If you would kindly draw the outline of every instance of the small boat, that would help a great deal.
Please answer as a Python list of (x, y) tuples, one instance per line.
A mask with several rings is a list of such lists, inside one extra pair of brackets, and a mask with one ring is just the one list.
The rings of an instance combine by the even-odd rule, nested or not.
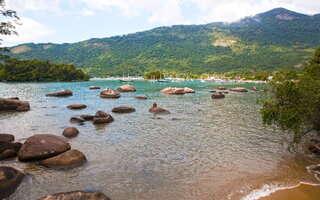
[(169, 83), (170, 81), (169, 80), (161, 79), (162, 80), (157, 80), (157, 82), (164, 83)]

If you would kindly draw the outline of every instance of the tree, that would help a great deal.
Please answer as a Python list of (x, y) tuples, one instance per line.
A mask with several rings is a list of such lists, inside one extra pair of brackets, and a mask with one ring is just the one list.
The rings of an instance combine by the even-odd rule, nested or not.
[(164, 78), (164, 76), (161, 72), (157, 71), (150, 71), (152, 72), (148, 72), (145, 76), (146, 79), (160, 79)]
[[(13, 22), (9, 21), (4, 22), (0, 22), (0, 35), (17, 35), (17, 33), (15, 30), (15, 26), (12, 24), (17, 22), (19, 19), (15, 11), (6, 9), (5, 6), (5, 0), (0, 0), (0, 15), (3, 15), (1, 16), (6, 17), (13, 18)], [(2, 60), (9, 57), (6, 55), (0, 54), (0, 60)], [(1, 47), (0, 46), (0, 51), (8, 51), (8, 49)], [(1, 39), (0, 39), (1, 42), (3, 40)]]
[(293, 134), (293, 143), (298, 143), (301, 139), (302, 136), (311, 131), (316, 131), (318, 134), (320, 130), (320, 58), (320, 48), (315, 53), (313, 58), (305, 69), (301, 73), (297, 74), (287, 71), (284, 73), (278, 74), (270, 83), (268, 90), (270, 95), (269, 99), (262, 101), (262, 108), (260, 112), (264, 123), (268, 125), (274, 124), (278, 126), (283, 130)]

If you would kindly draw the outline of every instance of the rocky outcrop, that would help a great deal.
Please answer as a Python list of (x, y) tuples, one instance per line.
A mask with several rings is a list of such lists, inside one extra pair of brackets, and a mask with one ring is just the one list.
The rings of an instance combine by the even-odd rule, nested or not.
[(14, 136), (11, 134), (7, 134), (3, 133), (5, 134), (0, 134), (0, 142), (3, 142), (1, 141), (6, 142), (10, 142), (14, 141)]
[(72, 149), (61, 154), (42, 161), (39, 164), (44, 166), (48, 168), (63, 169), (76, 167), (81, 165), (87, 162), (87, 160), (84, 154), (78, 150)]
[(185, 93), (195, 93), (196, 91), (190, 88), (186, 87), (184, 88), (183, 88)]
[(39, 200), (110, 200), (108, 197), (103, 194), (99, 192), (93, 192), (75, 191), (71, 191), (73, 192), (60, 193), (49, 195), (45, 197), (38, 199)]
[(100, 87), (98, 86), (90, 86), (89, 89), (94, 90), (100, 89)]
[(92, 115), (81, 115), (80, 117), (84, 120), (88, 121), (93, 120), (94, 116)]
[(218, 87), (219, 90), (227, 90), (227, 88), (223, 86)]
[(70, 104), (72, 105), (68, 105), (67, 108), (70, 109), (83, 109), (87, 107), (85, 104)]
[(148, 98), (145, 96), (135, 96), (134, 98), (144, 100)]
[(48, 134), (38, 134), (32, 136), (28, 138), (22, 146), (18, 154), (18, 157), (20, 161), (25, 161), (40, 160), (52, 157), (60, 154), (70, 149), (71, 147), (69, 143), (65, 140), (65, 138), (59, 136)]
[(157, 102), (156, 104), (155, 102), (151, 108), (149, 108), (149, 112), (156, 114), (170, 114), (170, 112), (168, 110), (161, 108), (157, 106)]
[(221, 92), (216, 92), (212, 94), (211, 98), (214, 99), (220, 99), (225, 98), (225, 95)]
[(4, 166), (1, 166), (0, 169), (0, 199), (3, 199), (9, 197), (18, 187), (22, 181), (24, 177), (24, 174), (17, 170), (13, 168)]
[(70, 138), (73, 137), (77, 136), (79, 134), (79, 130), (77, 128), (73, 127), (68, 127), (66, 128), (65, 128), (63, 132), (63, 136)]
[(117, 88), (118, 91), (123, 92), (135, 92), (136, 90), (134, 87), (128, 84), (121, 86)]
[(56, 97), (63, 97), (72, 96), (73, 94), (74, 93), (70, 90), (62, 90), (58, 92), (50, 93), (46, 94), (45, 96)]
[(121, 107), (116, 107), (112, 109), (112, 112), (117, 113), (131, 113), (136, 111), (135, 108), (127, 106), (119, 106)]
[(9, 110), (22, 111), (26, 111), (30, 110), (30, 106), (29, 102), (20, 100), (9, 99), (5, 98), (0, 98), (0, 110)]
[(230, 89), (230, 91), (239, 92), (247, 92), (249, 91), (245, 88), (241, 87), (236, 87), (238, 88), (234, 88)]
[(97, 110), (95, 117), (93, 119), (93, 123), (95, 124), (99, 124), (110, 123), (114, 121), (114, 118), (109, 114), (103, 111), (99, 110), (98, 112)]
[(160, 91), (161, 93), (173, 95), (185, 94), (185, 92), (184, 88), (168, 87), (170, 88), (166, 88)]
[(104, 89), (104, 90), (100, 92), (100, 97), (105, 98), (120, 98), (121, 95), (120, 95), (118, 91), (113, 90), (109, 88), (108, 88)]

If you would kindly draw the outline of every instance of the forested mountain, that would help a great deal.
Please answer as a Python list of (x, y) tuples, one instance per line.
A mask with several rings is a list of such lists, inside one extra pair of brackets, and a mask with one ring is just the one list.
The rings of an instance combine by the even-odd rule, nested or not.
[(203, 25), (176, 25), (168, 27), (161, 27), (138, 33), (99, 39), (95, 38), (73, 44), (55, 44), (51, 43), (41, 44), (30, 43), (12, 47), (10, 56), (25, 59), (33, 59), (48, 60), (60, 63), (73, 64), (93, 76), (118, 75), (126, 74), (135, 75), (140, 75), (152, 70), (159, 70), (165, 73), (177, 74), (182, 73), (188, 74), (217, 73), (246, 69), (255, 70), (267, 70), (297, 68), (303, 67), (312, 56), (315, 49), (320, 47), (320, 14), (310, 16), (290, 11), (283, 8), (278, 8), (251, 17), (247, 17), (237, 22), (231, 23), (214, 23)]

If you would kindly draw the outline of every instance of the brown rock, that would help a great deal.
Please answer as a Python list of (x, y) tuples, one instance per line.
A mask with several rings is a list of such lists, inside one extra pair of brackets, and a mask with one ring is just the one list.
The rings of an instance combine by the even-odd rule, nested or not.
[(73, 192), (59, 193), (44, 197), (37, 200), (110, 200), (108, 197), (103, 194), (99, 192), (91, 192), (75, 191), (71, 191)]
[(104, 90), (100, 92), (100, 97), (105, 98), (120, 98), (121, 95), (120, 95), (118, 91), (113, 90), (109, 88), (108, 88), (104, 89)]
[(150, 109), (149, 107), (149, 112), (156, 114), (170, 114), (170, 112), (168, 110), (158, 107), (156, 101)]
[(3, 199), (9, 197), (18, 187), (22, 181), (24, 176), (24, 174), (17, 170), (13, 168), (9, 167), (1, 166), (0, 169), (0, 199)]
[(255, 86), (251, 89), (254, 91), (259, 91), (258, 87)]
[(14, 136), (11, 134), (0, 134), (0, 143), (2, 141), (6, 142), (10, 142), (14, 141)]
[(114, 121), (114, 118), (109, 114), (103, 111), (99, 110), (98, 112), (97, 110), (95, 117), (93, 119), (93, 123), (96, 124), (100, 124), (109, 123)]
[(98, 86), (90, 86), (89, 90), (90, 89), (93, 90), (100, 89), (100, 87)]
[(123, 92), (135, 92), (136, 90), (134, 87), (128, 84), (121, 86), (117, 88), (118, 91)]
[(82, 119), (77, 117), (71, 117), (70, 120), (71, 123), (82, 123), (86, 121)]
[(25, 101), (9, 99), (4, 98), (0, 98), (0, 110), (11, 110), (22, 111), (26, 111), (30, 110), (30, 106), (29, 102)]
[(135, 109), (135, 108), (127, 106), (119, 106), (121, 107), (116, 107), (112, 109), (112, 112), (117, 113), (129, 113), (137, 111)]
[(79, 166), (87, 162), (87, 160), (84, 154), (78, 150), (72, 149), (54, 157), (41, 161), (39, 164), (49, 168), (62, 169), (62, 168), (66, 169), (67, 168), (71, 168)]
[(6, 150), (1, 153), (0, 154), (0, 160), (1, 160), (17, 156), (17, 152), (13, 149), (8, 149)]
[(180, 88), (170, 87), (168, 88), (166, 88), (160, 91), (161, 93), (173, 95), (185, 94), (185, 92), (184, 88)]
[(239, 92), (247, 92), (249, 91), (245, 88), (241, 87), (236, 87), (238, 88), (234, 88), (230, 89), (230, 91)]
[(225, 98), (225, 95), (221, 92), (216, 92), (212, 94), (211, 98), (214, 99), (220, 99)]
[(44, 96), (62, 97), (71, 96), (73, 95), (73, 92), (70, 90), (62, 90), (58, 92), (50, 93), (49, 93)]
[(226, 89), (228, 88), (221, 86), (217, 88), (220, 90), (228, 90)]
[(135, 96), (134, 98), (139, 99), (141, 99), (144, 100), (148, 98), (145, 96)]
[(49, 158), (60, 154), (70, 149), (71, 147), (69, 143), (65, 140), (65, 138), (59, 136), (48, 134), (38, 134), (28, 138), (22, 146), (18, 154), (18, 157), (20, 161), (42, 160), (43, 159)]
[(196, 91), (190, 88), (186, 87), (184, 89), (184, 93), (195, 93)]
[(81, 115), (80, 117), (83, 119), (87, 121), (88, 120), (93, 120), (94, 116), (92, 115)]
[(67, 108), (72, 109), (83, 109), (87, 107), (85, 104), (70, 104), (72, 105), (68, 105)]
[(73, 127), (68, 127), (66, 128), (65, 128), (63, 132), (63, 136), (70, 138), (73, 137), (77, 136), (79, 134), (79, 130), (77, 128)]
[(19, 98), (17, 97), (10, 97), (9, 99), (15, 100), (19, 100)]
[(19, 151), (22, 145), (20, 142), (14, 143), (7, 142), (1, 141), (0, 144), (0, 153), (4, 152), (5, 150), (12, 149), (16, 151), (17, 152)]

